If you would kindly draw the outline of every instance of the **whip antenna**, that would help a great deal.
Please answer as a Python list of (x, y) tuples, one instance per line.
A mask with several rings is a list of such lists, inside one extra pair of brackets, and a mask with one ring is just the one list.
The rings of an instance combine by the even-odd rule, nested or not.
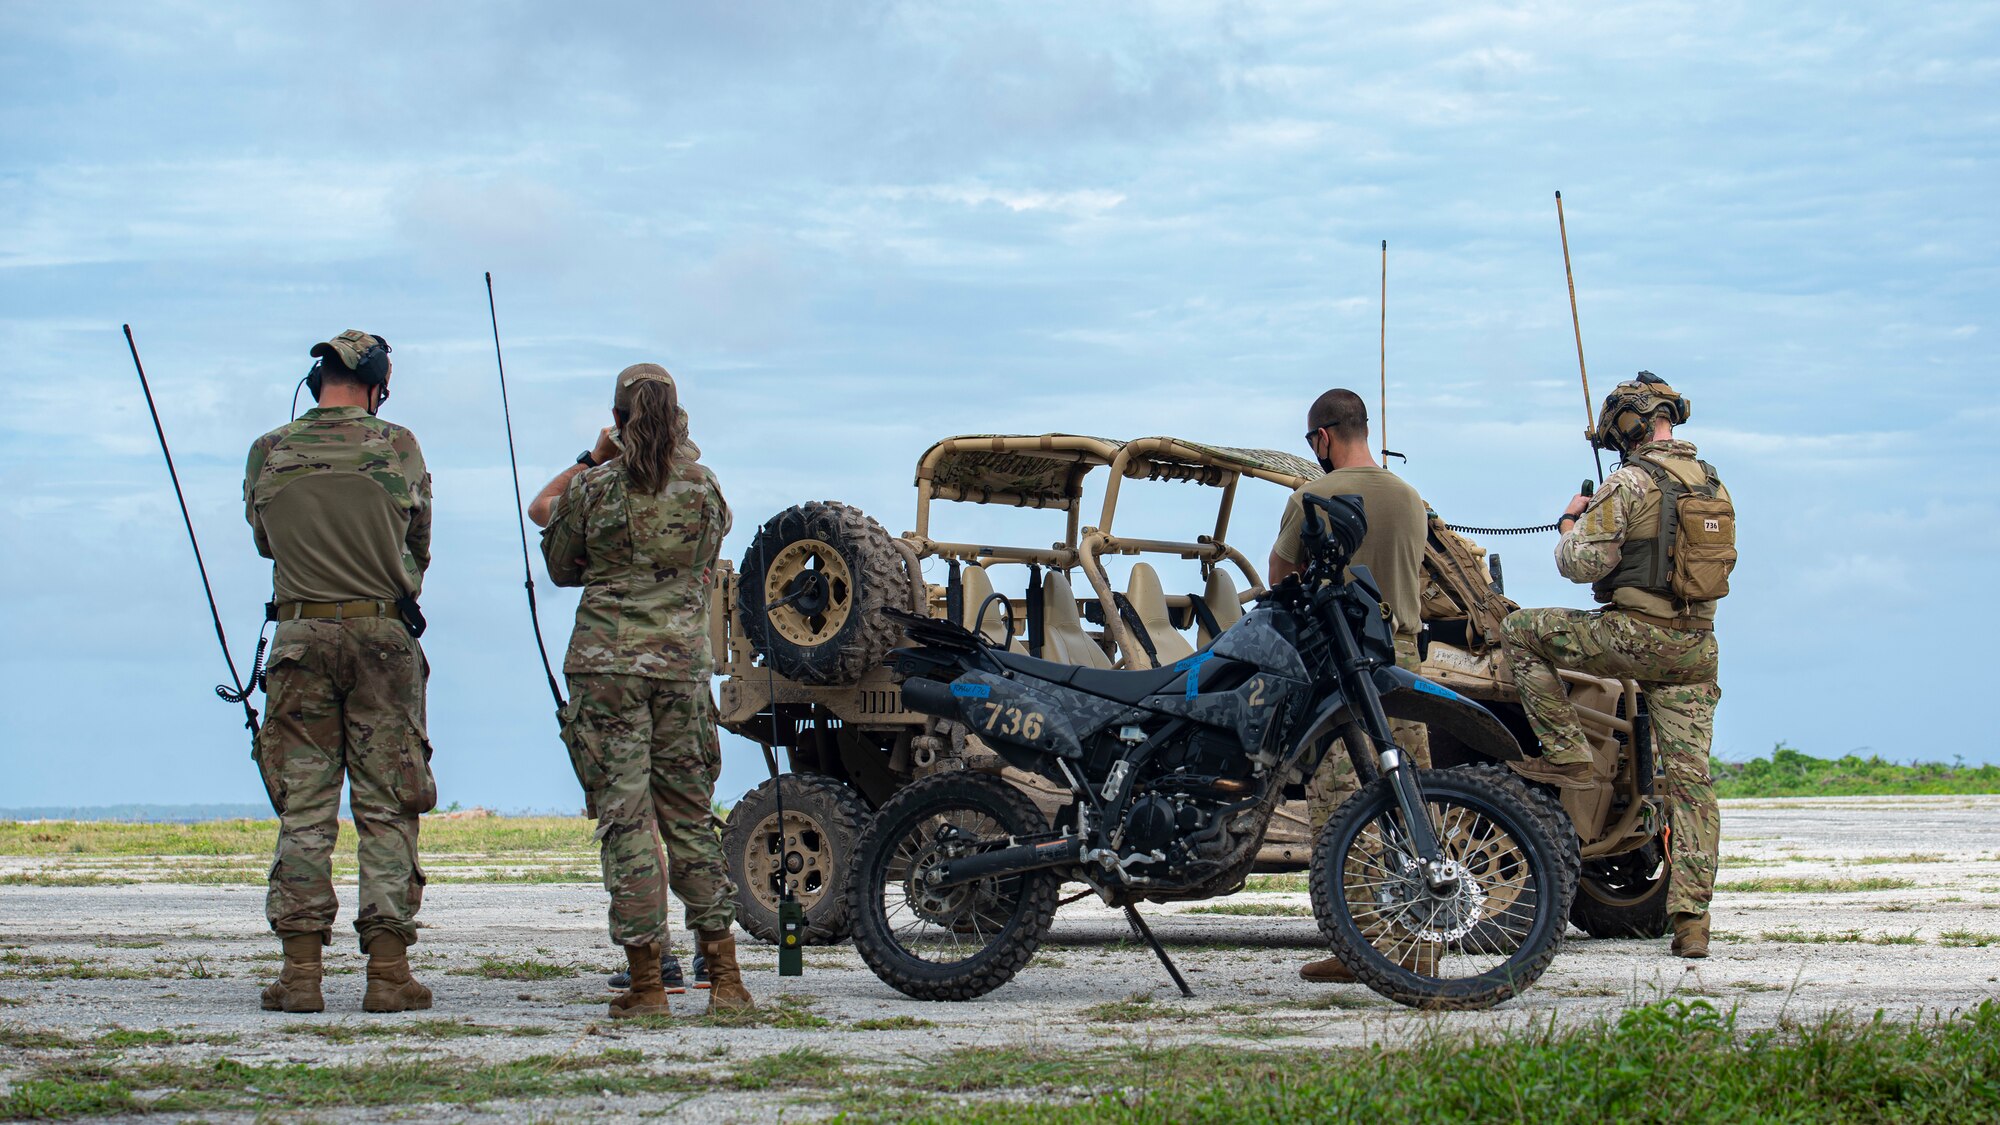
[(1595, 416), (1592, 398), (1589, 390), (1583, 350), (1572, 269), (1566, 231), (1561, 194), (1558, 189), (1555, 195), (1569, 297), (1576, 343), (1583, 394), (1585, 400), (1587, 425), (1586, 436), (1591, 440), (1599, 483), (1604, 477), (1600, 448), (1596, 445)]
[[(142, 388), (151, 419), (166, 463), (197, 565), (219, 644), (230, 674), (231, 685), (217, 685), (215, 693), (226, 701), (241, 703), (246, 717), (246, 727), (255, 737), (259, 731), (259, 715), (249, 701), (250, 689), (245, 687), (235, 668), (216, 601), (170, 450), (130, 326), (126, 324), (122, 327)], [(254, 673), (251, 687), (256, 686)]]
[(511, 419), (491, 275), (490, 270), (485, 276), (499, 377), (499, 384), (517, 514), (524, 569), (525, 587), (533, 632), (549, 688), (560, 712), (566, 705), (552, 667), (540, 628), (535, 586), (530, 559)]
[(1380, 421), (1382, 465), (1386, 469), (1389, 457), (1397, 457), (1407, 462), (1407, 456), (1389, 449), (1386, 426), (1387, 408), (1386, 375), (1386, 294), (1387, 244), (1385, 238), (1381, 243), (1380, 363)]

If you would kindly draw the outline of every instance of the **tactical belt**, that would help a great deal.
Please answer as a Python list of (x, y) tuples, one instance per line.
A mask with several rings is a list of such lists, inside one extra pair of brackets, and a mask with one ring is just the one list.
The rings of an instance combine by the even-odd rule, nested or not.
[(1697, 632), (1712, 632), (1714, 628), (1713, 620), (1688, 617), (1675, 618), (1658, 616), (1623, 607), (1608, 607), (1606, 611), (1620, 613), (1638, 620), (1658, 627), (1682, 631)]
[(311, 602), (269, 603), (268, 619), (278, 621), (305, 619), (329, 619), (336, 620), (400, 616), (395, 601), (359, 600), (333, 603)]

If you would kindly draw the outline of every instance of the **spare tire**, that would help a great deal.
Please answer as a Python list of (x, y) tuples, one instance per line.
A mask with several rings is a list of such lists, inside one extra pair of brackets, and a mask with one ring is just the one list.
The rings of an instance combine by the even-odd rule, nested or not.
[(912, 576), (893, 538), (875, 521), (853, 507), (835, 502), (811, 502), (788, 508), (762, 525), (743, 561), (738, 586), (739, 618), (748, 640), (777, 673), (797, 682), (818, 685), (851, 685), (882, 660), (897, 641), (899, 630), (880, 610), (911, 607)]
[[(833, 944), (846, 940), (849, 930), (846, 883), (858, 842), (872, 814), (853, 788), (824, 775), (789, 773), (767, 780), (748, 792), (731, 808), (723, 830), (724, 861), (738, 892), (736, 921), (755, 938), (775, 946), (780, 939), (778, 909), (782, 879), (803, 907), (805, 926), (802, 945)], [(779, 832), (778, 787), (783, 784), (784, 830)]]

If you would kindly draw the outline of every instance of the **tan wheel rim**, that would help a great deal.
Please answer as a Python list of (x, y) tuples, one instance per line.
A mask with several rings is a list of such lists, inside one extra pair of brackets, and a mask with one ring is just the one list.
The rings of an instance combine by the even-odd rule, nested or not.
[(844, 559), (830, 544), (808, 538), (788, 545), (774, 557), (765, 575), (763, 589), (767, 620), (780, 636), (796, 646), (811, 648), (826, 643), (839, 633), (853, 610), (854, 589), (851, 573)]
[(814, 818), (788, 809), (785, 815), (785, 834), (781, 845), (776, 812), (756, 823), (746, 849), (744, 868), (750, 891), (764, 907), (775, 912), (780, 901), (780, 871), (793, 896), (808, 913), (833, 886), (837, 859), (830, 839)]

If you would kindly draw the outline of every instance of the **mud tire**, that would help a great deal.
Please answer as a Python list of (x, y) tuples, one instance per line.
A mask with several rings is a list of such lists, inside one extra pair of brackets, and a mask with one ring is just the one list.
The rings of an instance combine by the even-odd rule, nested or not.
[(1480, 763), (1455, 768), (1508, 791), (1528, 805), (1535, 813), (1551, 842), (1555, 844), (1566, 885), (1565, 893), (1571, 896), (1573, 902), (1580, 901), (1579, 883), (1581, 876), (1580, 840), (1568, 815), (1557, 796), (1498, 763)]
[(1581, 877), (1571, 913), (1571, 922), (1595, 939), (1661, 938), (1672, 931), (1667, 904), (1670, 871), (1662, 858), (1664, 851), (1657, 842), (1636, 852), (1592, 862)]
[(908, 786), (882, 806), (864, 838), (848, 888), (855, 947), (878, 978), (904, 994), (923, 1001), (971, 1001), (1002, 986), (1031, 960), (1054, 919), (1061, 879), (1049, 870), (1018, 874), (1011, 910), (999, 932), (972, 956), (952, 963), (936, 963), (911, 954), (900, 942), (889, 921), (885, 900), (891, 884), (890, 869), (905, 838), (930, 816), (957, 810), (983, 813), (1011, 836), (1047, 831), (1048, 823), (1038, 808), (1014, 787), (995, 777), (971, 771), (953, 771), (933, 775)]
[(1513, 950), (1507, 961), (1471, 976), (1454, 978), (1433, 977), (1405, 968), (1377, 949), (1360, 930), (1347, 904), (1339, 862), (1369, 824), (1397, 803), (1388, 777), (1377, 779), (1344, 803), (1323, 827), (1315, 845), (1309, 879), (1316, 922), (1341, 962), (1373, 990), (1401, 1004), (1428, 1010), (1480, 1010), (1499, 1004), (1532, 986), (1555, 958), (1570, 907), (1559, 851), (1531, 805), (1512, 790), (1464, 770), (1426, 770), (1419, 773), (1419, 785), (1427, 801), (1443, 797), (1458, 807), (1471, 809), (1509, 834), (1525, 858), (1539, 895), (1543, 895), (1521, 940), (1508, 942)]
[[(796, 505), (775, 515), (760, 528), (739, 569), (737, 609), (742, 627), (754, 650), (764, 655), (776, 674), (806, 685), (846, 685), (858, 682), (867, 671), (880, 663), (900, 637), (897, 628), (880, 610), (911, 607), (913, 577), (897, 544), (881, 525), (854, 507), (829, 500)], [(815, 555), (815, 568), (828, 574), (825, 613), (801, 614), (796, 603), (767, 610), (767, 578), (774, 566), (789, 572), (802, 551)]]
[[(850, 786), (822, 775), (789, 773), (782, 778), (786, 822), (804, 821), (801, 833), (806, 850), (819, 858), (819, 885), (806, 888), (815, 898), (806, 906), (803, 945), (838, 944), (849, 935), (846, 883), (861, 837), (872, 814)], [(752, 789), (731, 808), (722, 836), (725, 866), (737, 889), (737, 922), (756, 939), (774, 945), (778, 942), (777, 890), (771, 879), (752, 874), (754, 847), (770, 848), (769, 832), (776, 827), (778, 779), (769, 779)]]

